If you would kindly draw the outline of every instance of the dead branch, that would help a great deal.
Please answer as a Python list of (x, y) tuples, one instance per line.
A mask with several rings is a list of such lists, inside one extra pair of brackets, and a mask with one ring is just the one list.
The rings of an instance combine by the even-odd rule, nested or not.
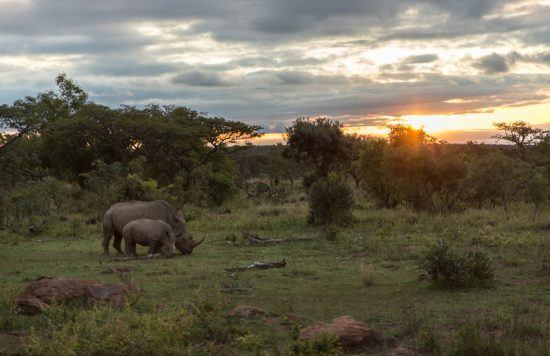
[(244, 237), (248, 244), (253, 245), (261, 245), (259, 246), (268, 245), (272, 245), (281, 243), (285, 242), (308, 241), (314, 240), (310, 237), (305, 237), (285, 238), (281, 238), (277, 239), (260, 237), (258, 235), (243, 231), (242, 233)]
[(247, 292), (253, 290), (250, 288), (222, 288), (221, 287), (220, 292), (225, 293), (230, 293), (243, 292)]
[(253, 262), (253, 263), (247, 266), (243, 266), (232, 268), (226, 268), (227, 271), (232, 272), (240, 272), (255, 269), (263, 269), (278, 268), (282, 268), (286, 266), (286, 262), (285, 259), (280, 260), (282, 261), (267, 263), (257, 262)]

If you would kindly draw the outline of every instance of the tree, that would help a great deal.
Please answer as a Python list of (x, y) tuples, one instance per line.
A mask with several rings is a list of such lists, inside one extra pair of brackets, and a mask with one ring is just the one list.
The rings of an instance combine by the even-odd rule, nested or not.
[(511, 157), (498, 150), (494, 150), (488, 154), (472, 160), (469, 164), (468, 175), (465, 184), (469, 189), (468, 199), (471, 203), (481, 206), (487, 203), (492, 207), (497, 206), (503, 206), (506, 208), (510, 202), (517, 200), (525, 200), (527, 195), (527, 189), (539, 188), (538, 183), (532, 181), (534, 177), (538, 179), (532, 166), (528, 163)]
[(550, 131), (532, 127), (532, 126), (523, 121), (517, 121), (510, 123), (501, 122), (493, 124), (498, 130), (505, 131), (494, 136), (498, 141), (504, 140), (514, 144), (519, 151), (522, 159), (526, 160), (527, 149), (543, 141), (548, 137), (550, 137)]
[(221, 148), (226, 146), (229, 144), (234, 144), (241, 140), (249, 139), (262, 136), (263, 134), (259, 132), (263, 127), (256, 125), (249, 125), (242, 122), (232, 121), (219, 117), (210, 118), (204, 117), (200, 117), (199, 120), (200, 124), (205, 128), (203, 135), (204, 140), (209, 144), (214, 152)]
[(25, 99), (17, 100), (11, 106), (5, 105), (0, 106), (0, 127), (12, 129), (17, 132), (0, 144), (0, 156), (4, 152), (6, 148), (25, 136), (35, 134), (44, 134), (48, 129), (51, 124), (61, 118), (66, 118), (75, 115), (78, 110), (87, 101), (87, 95), (75, 82), (70, 79), (63, 73), (58, 75), (56, 79), (56, 83), (58, 87), (58, 92), (48, 91), (39, 94), (35, 97), (27, 96)]
[(395, 147), (405, 147), (412, 148), (429, 143), (433, 143), (436, 141), (435, 138), (429, 135), (425, 132), (423, 128), (416, 129), (409, 125), (398, 124), (396, 125), (389, 125), (390, 131), (388, 135), (388, 142), (390, 146)]
[[(122, 171), (126, 173), (129, 163), (140, 158), (141, 169), (138, 179), (144, 182), (155, 181), (159, 184), (158, 190), (173, 184), (177, 178), (182, 187), (178, 191), (185, 191), (201, 186), (196, 183), (203, 179), (209, 182), (208, 188), (211, 200), (218, 204), (229, 196), (234, 189), (235, 171), (228, 157), (228, 146), (239, 140), (259, 136), (261, 127), (219, 117), (211, 118), (185, 107), (150, 105), (143, 108), (124, 106), (114, 109), (88, 101), (88, 94), (64, 73), (56, 78), (57, 89), (16, 101), (11, 105), (0, 106), (0, 127), (12, 129), (16, 133), (0, 135), (0, 167), (13, 166), (18, 159), (11, 153), (27, 149), (30, 154), (21, 154), (22, 157), (35, 159), (36, 166), (44, 169), (61, 181), (77, 181), (81, 186), (90, 190), (85, 183), (86, 174), (97, 169), (99, 160), (107, 165), (119, 164)], [(208, 179), (199, 175), (207, 171)], [(24, 168), (29, 165), (21, 163)]]
[(458, 209), (462, 194), (462, 188), (461, 181), (466, 174), (466, 168), (461, 154), (444, 142), (437, 142), (421, 129), (415, 129), (409, 126), (396, 125), (390, 127), (390, 132), (387, 140), (379, 138), (370, 138), (365, 141), (360, 155), (362, 175), (367, 189), (377, 200), (387, 207), (393, 207), (400, 203), (404, 203), (416, 210), (442, 211), (449, 211)]
[(320, 177), (326, 177), (328, 173), (337, 169), (349, 163), (351, 154), (351, 140), (342, 132), (342, 126), (339, 122), (325, 118), (320, 118), (313, 120), (306, 118), (299, 118), (293, 122), (292, 126), (286, 129), (286, 135), (287, 145), (284, 153), (285, 157), (294, 159), (299, 162), (305, 161), (311, 164), (315, 169), (314, 177), (310, 177), (310, 180)]
[(387, 147), (387, 143), (386, 139), (378, 137), (369, 137), (365, 139), (358, 159), (360, 167), (361, 176), (363, 179), (363, 185), (366, 189), (382, 206), (390, 208), (393, 207), (399, 203), (394, 187), (392, 187), (392, 182), (393, 178), (390, 171), (385, 167), (384, 158)]

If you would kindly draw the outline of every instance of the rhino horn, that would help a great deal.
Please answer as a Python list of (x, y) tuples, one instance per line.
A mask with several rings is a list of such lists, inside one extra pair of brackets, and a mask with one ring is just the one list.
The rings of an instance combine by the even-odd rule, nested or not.
[(201, 244), (204, 240), (205, 240), (206, 236), (205, 234), (202, 239), (199, 241), (193, 241), (193, 246), (194, 248)]

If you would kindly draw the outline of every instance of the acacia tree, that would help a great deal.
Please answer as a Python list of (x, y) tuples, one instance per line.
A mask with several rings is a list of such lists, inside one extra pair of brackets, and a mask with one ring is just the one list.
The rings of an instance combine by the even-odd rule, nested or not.
[(539, 143), (545, 141), (546, 138), (550, 136), (550, 131), (532, 127), (527, 122), (521, 121), (517, 121), (510, 123), (501, 122), (493, 124), (498, 130), (504, 131), (492, 137), (500, 141), (502, 140), (507, 141), (515, 145), (519, 151), (522, 159), (525, 160), (528, 148), (534, 146)]

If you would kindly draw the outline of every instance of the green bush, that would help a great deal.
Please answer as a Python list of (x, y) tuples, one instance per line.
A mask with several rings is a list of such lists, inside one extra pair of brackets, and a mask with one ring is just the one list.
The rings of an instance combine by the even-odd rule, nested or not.
[(32, 330), (24, 345), (23, 354), (32, 355), (142, 355), (211, 354), (239, 354), (234, 345), (241, 348), (251, 348), (251, 339), (246, 343), (238, 342), (238, 338), (250, 333), (240, 330), (232, 319), (226, 317), (224, 310), (224, 302), (220, 299), (199, 296), (195, 302), (189, 304), (188, 308), (179, 311), (150, 313), (141, 313), (130, 308), (120, 310), (104, 307), (86, 310), (77, 310), (73, 316), (69, 315), (70, 309), (62, 305), (48, 310), (49, 324), (46, 330)]
[(353, 194), (347, 183), (341, 179), (335, 178), (321, 178), (312, 184), (309, 190), (308, 198), (309, 210), (308, 223), (315, 225), (332, 225), (330, 224), (342, 225), (349, 223), (352, 219), (351, 209), (353, 205)]
[(124, 194), (126, 184), (126, 180), (122, 175), (123, 167), (119, 162), (108, 164), (100, 160), (96, 160), (93, 164), (93, 170), (86, 173), (80, 174), (87, 189), (85, 199), (88, 204), (90, 209), (94, 211), (103, 212), (107, 210), (112, 204), (121, 200)]
[(418, 338), (417, 342), (417, 346), (418, 350), (424, 354), (437, 355), (441, 355), (443, 346), (442, 347), (441, 337), (435, 330), (431, 329), (426, 329), (421, 332)]
[(451, 349), (450, 355), (457, 356), (467, 355), (472, 356), (484, 356), (488, 355), (495, 356), (503, 356), (507, 354), (505, 351), (497, 341), (485, 335), (477, 328), (471, 325), (466, 325), (459, 330)]
[(285, 355), (294, 356), (318, 356), (316, 355), (331, 356), (344, 355), (343, 349), (341, 347), (338, 338), (335, 336), (324, 334), (318, 338), (310, 340), (299, 340), (295, 341), (290, 345), (287, 348)]
[(434, 284), (447, 288), (455, 288), (477, 286), (483, 285), (492, 280), (494, 276), (490, 260), (486, 253), (482, 251), (469, 252), (465, 257), (451, 247), (443, 240), (440, 240), (428, 250), (421, 263), (420, 267)]

